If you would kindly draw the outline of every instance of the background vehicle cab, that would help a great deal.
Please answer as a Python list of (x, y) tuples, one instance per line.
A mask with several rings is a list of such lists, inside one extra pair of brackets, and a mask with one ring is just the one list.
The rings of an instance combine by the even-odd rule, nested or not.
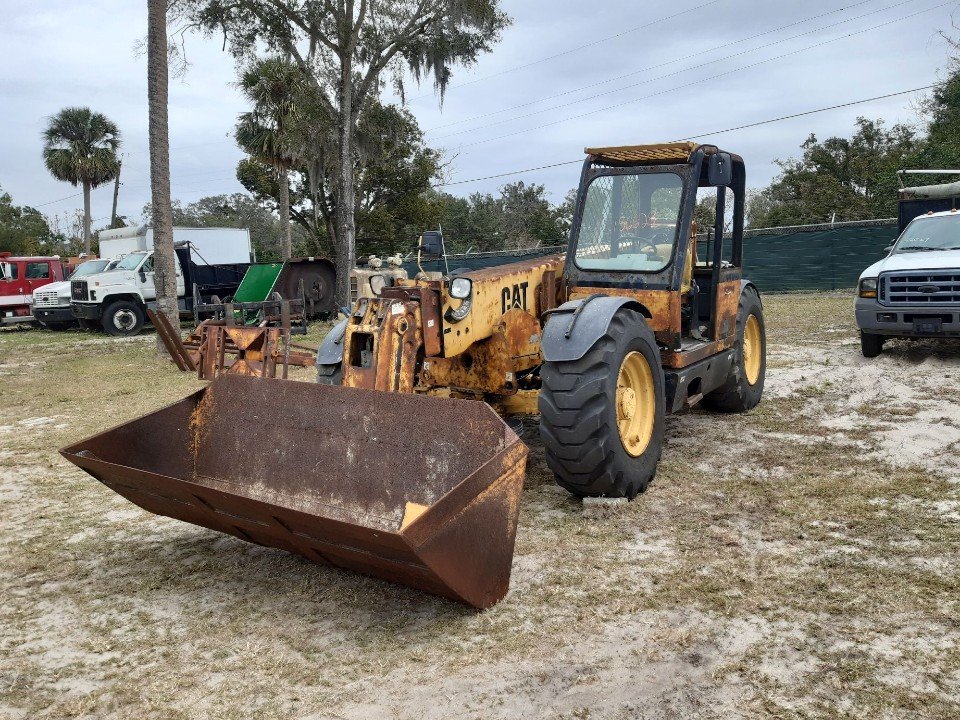
[(960, 337), (960, 213), (956, 209), (943, 212), (931, 212), (913, 219), (905, 228), (886, 258), (870, 266), (861, 274), (855, 305), (856, 320), (860, 333), (862, 353), (866, 358), (879, 356), (886, 339), (897, 337)]

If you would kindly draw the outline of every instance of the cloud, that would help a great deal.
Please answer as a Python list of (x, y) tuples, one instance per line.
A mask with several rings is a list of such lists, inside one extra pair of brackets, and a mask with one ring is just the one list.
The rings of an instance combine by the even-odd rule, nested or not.
[[(801, 3), (719, 0), (697, 11), (635, 31), (623, 32), (707, 1), (594, 2), (505, 0), (504, 6), (515, 20), (500, 44), (469, 69), (458, 69), (442, 108), (429, 84), (409, 90), (410, 107), (431, 139), (465, 129), (470, 132), (438, 139), (452, 160), (452, 179), (459, 180), (579, 158), (585, 145), (658, 142), (931, 83), (947, 62), (947, 49), (936, 33), (950, 26), (951, 4), (877, 29), (750, 68), (745, 66), (938, 5), (892, 0), (853, 0), (837, 13), (839, 3), (819, 0)], [(46, 118), (66, 105), (88, 105), (117, 121), (125, 137), (121, 213), (137, 217), (149, 197), (147, 126), (146, 59), (133, 51), (145, 34), (145, 5), (117, 0), (99, 0), (81, 4), (59, 0), (37, 4), (6, 1), (0, 35), (0, 184), (20, 204), (39, 205), (71, 194), (74, 189), (49, 177), (40, 159), (40, 135)], [(193, 36), (186, 42), (191, 68), (183, 80), (172, 80), (170, 108), (173, 195), (185, 202), (207, 195), (242, 191), (233, 171), (241, 154), (229, 139), (237, 114), (246, 109), (234, 85), (234, 63), (216, 41)], [(796, 156), (806, 135), (850, 135), (856, 116), (884, 117), (890, 123), (915, 119), (910, 97), (903, 97), (733, 133), (705, 138), (746, 157), (750, 186), (764, 186), (776, 172), (774, 159)], [(579, 169), (572, 165), (517, 177), (546, 185), (557, 201), (577, 182)], [(102, 188), (93, 194), (94, 218), (110, 216), (111, 188)], [(797, 26), (698, 57), (683, 58), (794, 22)], [(496, 191), (508, 178), (450, 187), (451, 192)], [(82, 203), (78, 197), (42, 207), (49, 213), (74, 212)], [(621, 32), (620, 36), (517, 70), (512, 69)], [(515, 110), (509, 108), (582, 87), (592, 88)], [(764, 49), (755, 48), (809, 30), (817, 32)], [(502, 110), (506, 112), (475, 121), (469, 118)], [(588, 101), (582, 98), (609, 90), (617, 91)], [(615, 83), (603, 81), (629, 73), (636, 73)], [(742, 56), (725, 60), (719, 58), (743, 50)], [(824, 17), (804, 24), (799, 21), (820, 14)], [(879, 9), (870, 18), (850, 19)]]

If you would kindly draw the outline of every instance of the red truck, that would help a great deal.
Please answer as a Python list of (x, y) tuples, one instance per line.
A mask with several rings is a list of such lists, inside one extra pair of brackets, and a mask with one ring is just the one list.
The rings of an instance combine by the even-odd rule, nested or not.
[(65, 267), (59, 257), (16, 257), (7, 252), (0, 252), (0, 325), (32, 322), (31, 306), (33, 291), (44, 285), (65, 279)]

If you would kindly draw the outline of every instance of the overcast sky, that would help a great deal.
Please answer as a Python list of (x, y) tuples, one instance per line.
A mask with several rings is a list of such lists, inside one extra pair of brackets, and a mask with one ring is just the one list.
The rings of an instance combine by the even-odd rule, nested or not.
[[(890, 123), (915, 121), (917, 93), (719, 135), (717, 130), (928, 85), (943, 77), (949, 51), (937, 32), (950, 29), (957, 3), (940, 0), (649, 0), (645, 1), (502, 0), (514, 21), (501, 42), (470, 69), (457, 69), (442, 109), (430, 85), (408, 89), (408, 102), (433, 146), (444, 148), (450, 161), (449, 180), (458, 181), (581, 158), (584, 146), (657, 142), (696, 135), (745, 156), (749, 186), (764, 186), (776, 173), (775, 159), (796, 156), (806, 135), (849, 135), (856, 116), (882, 117)], [(126, 0), (45, 0), (41, 2), (0, 1), (0, 185), (19, 204), (33, 205), (49, 215), (72, 213), (83, 205), (77, 189), (53, 179), (42, 166), (40, 136), (47, 118), (65, 106), (87, 105), (116, 121), (124, 137), (120, 213), (137, 220), (149, 196), (147, 141), (146, 61), (134, 48), (145, 34), (146, 2)], [(243, 191), (233, 173), (241, 154), (229, 138), (237, 115), (246, 108), (234, 87), (235, 65), (216, 40), (188, 37), (189, 72), (171, 83), (170, 118), (173, 197), (186, 204), (203, 196)], [(570, 165), (516, 176), (448, 186), (452, 193), (493, 192), (504, 182), (517, 179), (545, 184), (556, 203), (577, 183), (579, 167)], [(104, 186), (93, 193), (95, 227), (109, 220), (112, 187)]]

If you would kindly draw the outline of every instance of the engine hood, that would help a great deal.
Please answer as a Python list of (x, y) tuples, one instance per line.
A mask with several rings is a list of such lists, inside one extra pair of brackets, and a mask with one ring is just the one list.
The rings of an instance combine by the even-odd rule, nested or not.
[(889, 256), (871, 265), (861, 274), (860, 278), (875, 277), (884, 272), (911, 270), (925, 270), (960, 269), (960, 250), (941, 250), (943, 251), (903, 253)]
[(67, 297), (70, 295), (70, 280), (65, 281), (60, 281), (49, 283), (38, 288), (34, 293), (40, 292), (44, 293), (48, 293), (52, 291), (56, 292), (58, 296)]
[(120, 270), (115, 269), (105, 272), (88, 275), (76, 280), (88, 282), (88, 287), (104, 287), (108, 286), (137, 284), (138, 280), (138, 273), (134, 271)]

